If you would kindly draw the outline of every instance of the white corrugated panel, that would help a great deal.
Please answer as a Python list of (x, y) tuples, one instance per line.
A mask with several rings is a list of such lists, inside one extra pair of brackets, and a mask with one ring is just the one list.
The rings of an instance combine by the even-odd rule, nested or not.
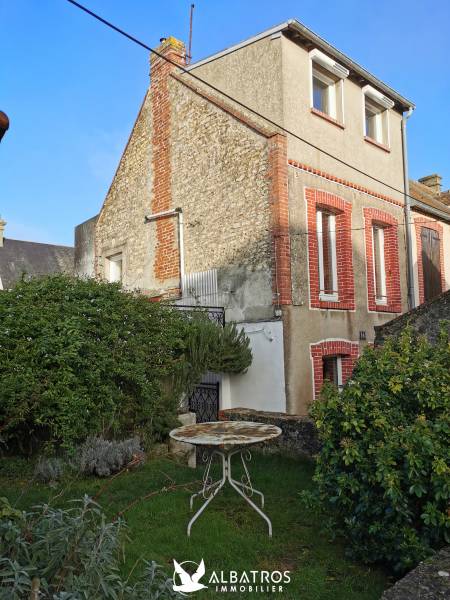
[(189, 273), (183, 277), (182, 287), (183, 291), (182, 303), (187, 305), (212, 306), (219, 306), (219, 298), (217, 278), (217, 269), (211, 269), (211, 270)]

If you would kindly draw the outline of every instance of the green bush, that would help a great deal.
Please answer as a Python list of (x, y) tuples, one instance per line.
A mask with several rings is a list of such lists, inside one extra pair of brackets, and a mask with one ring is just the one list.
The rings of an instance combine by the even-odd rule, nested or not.
[(245, 370), (252, 361), (247, 338), (230, 325), (223, 329), (210, 321), (203, 313), (199, 315), (183, 314), (171, 306), (150, 301), (144, 296), (120, 290), (119, 285), (58, 275), (19, 283), (13, 290), (0, 292), (0, 428), (3, 449), (6, 441), (9, 451), (30, 454), (43, 445), (49, 450), (58, 445), (71, 450), (91, 434), (108, 438), (138, 434), (146, 445), (164, 438), (176, 422), (175, 417), (181, 395), (198, 382), (203, 373), (214, 368), (233, 372)]
[(121, 576), (120, 568), (123, 557), (123, 540), (126, 529), (123, 521), (108, 523), (99, 506), (86, 496), (83, 500), (72, 503), (71, 508), (57, 509), (45, 504), (37, 506), (30, 512), (21, 512), (11, 507), (5, 498), (0, 498), (0, 600), (29, 600), (33, 581), (38, 585), (41, 600), (163, 600), (180, 597), (173, 590), (171, 582), (155, 563), (146, 563), (145, 571), (134, 584)]
[(9, 445), (16, 443), (23, 452), (29, 451), (40, 441), (59, 442), (68, 447), (94, 433), (114, 435), (144, 427), (157, 439), (172, 426), (177, 399), (163, 396), (162, 381), (171, 374), (179, 354), (180, 316), (175, 311), (158, 303), (152, 303), (143, 297), (120, 291), (118, 285), (76, 279), (60, 275), (20, 283), (14, 290), (0, 293), (0, 420), (3, 436)]
[(450, 347), (447, 334), (442, 333), (439, 344), (432, 346), (423, 338), (418, 338), (408, 329), (396, 340), (390, 339), (380, 348), (366, 350), (357, 363), (351, 379), (340, 394), (332, 385), (324, 387), (321, 399), (314, 404), (312, 410), (323, 444), (317, 463), (315, 479), (322, 502), (332, 516), (336, 530), (348, 536), (353, 553), (365, 562), (385, 561), (397, 572), (411, 568), (435, 549), (450, 541), (450, 465)]

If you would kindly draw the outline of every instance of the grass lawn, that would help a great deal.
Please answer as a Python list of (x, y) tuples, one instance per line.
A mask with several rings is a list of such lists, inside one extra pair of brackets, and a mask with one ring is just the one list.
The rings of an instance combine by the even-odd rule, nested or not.
[[(156, 494), (131, 506), (124, 515), (130, 529), (130, 541), (127, 546), (124, 572), (128, 573), (140, 558), (155, 560), (164, 567), (168, 575), (172, 575), (174, 558), (179, 562), (205, 560), (206, 575), (201, 582), (206, 583), (212, 571), (291, 570), (291, 583), (284, 586), (282, 594), (220, 594), (210, 587), (192, 596), (199, 599), (275, 597), (296, 600), (379, 600), (383, 590), (391, 584), (385, 571), (356, 564), (346, 559), (342, 542), (331, 541), (321, 529), (321, 516), (304, 510), (299, 500), (299, 492), (311, 486), (313, 466), (310, 462), (272, 455), (254, 454), (250, 467), (255, 487), (264, 492), (266, 497), (266, 511), (272, 520), (274, 530), (273, 539), (268, 539), (266, 523), (228, 486), (212, 502), (194, 525), (190, 539), (185, 535), (189, 517), (189, 494), (200, 488), (198, 484)], [(111, 518), (134, 501), (165, 486), (193, 482), (202, 478), (202, 466), (194, 470), (165, 458), (153, 458), (138, 470), (125, 473), (113, 479), (90, 479), (67, 481), (52, 487), (26, 482), (24, 469), (8, 476), (3, 459), (0, 465), (0, 494), (22, 509), (53, 497), (53, 503), (60, 505), (70, 498), (80, 498), (84, 493), (94, 496), (101, 491), (98, 501)]]

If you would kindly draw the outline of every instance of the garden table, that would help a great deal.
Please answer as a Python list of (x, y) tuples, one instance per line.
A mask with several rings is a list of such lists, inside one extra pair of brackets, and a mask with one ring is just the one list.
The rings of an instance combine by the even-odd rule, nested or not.
[[(254, 422), (232, 421), (225, 421), (221, 422), (209, 422), (183, 426), (171, 431), (170, 436), (175, 440), (208, 448), (203, 459), (206, 465), (202, 480), (204, 485), (201, 490), (190, 497), (190, 507), (192, 511), (194, 499), (198, 496), (202, 496), (206, 500), (188, 523), (187, 533), (189, 537), (193, 524), (203, 512), (227, 481), (268, 524), (269, 536), (272, 537), (272, 525), (268, 516), (263, 512), (264, 504), (264, 497), (263, 493), (253, 488), (247, 464), (251, 459), (249, 446), (274, 439), (281, 434), (281, 429), (273, 425)], [(233, 479), (231, 469), (231, 457), (237, 454), (240, 456), (244, 471), (240, 481)], [(222, 464), (222, 477), (214, 482), (210, 474), (211, 464), (214, 456), (219, 456)], [(251, 498), (255, 494), (260, 497), (261, 509), (254, 503)]]

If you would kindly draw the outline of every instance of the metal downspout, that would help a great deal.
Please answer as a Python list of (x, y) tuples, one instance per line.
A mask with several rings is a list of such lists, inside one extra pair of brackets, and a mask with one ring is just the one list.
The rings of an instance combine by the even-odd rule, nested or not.
[(414, 109), (411, 106), (408, 111), (402, 115), (402, 122), (401, 126), (402, 132), (402, 146), (403, 164), (404, 186), (404, 213), (406, 240), (407, 266), (408, 307), (410, 310), (416, 306), (415, 299), (414, 267), (412, 254), (411, 215), (411, 200), (409, 194), (409, 185), (408, 162), (407, 151), (406, 128), (407, 121)]

